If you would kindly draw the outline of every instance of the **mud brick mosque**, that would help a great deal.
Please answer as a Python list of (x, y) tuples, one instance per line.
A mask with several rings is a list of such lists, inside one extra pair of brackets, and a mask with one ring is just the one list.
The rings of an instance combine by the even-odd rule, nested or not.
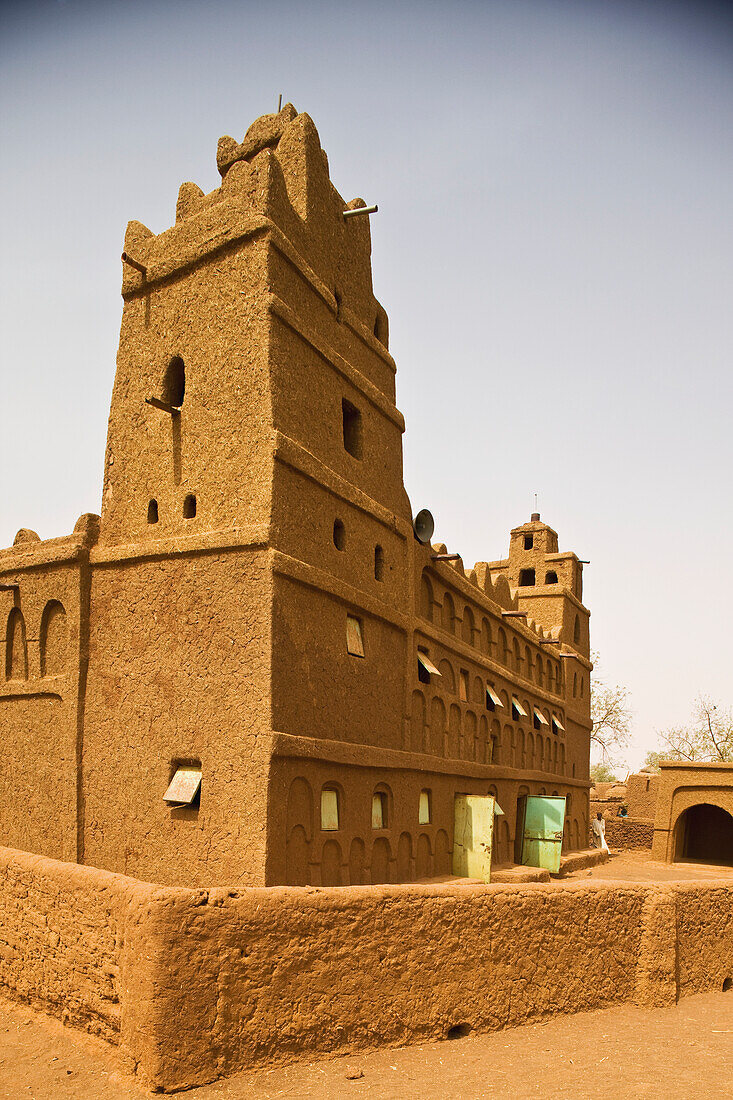
[(26, 529), (0, 555), (0, 609), (5, 625), (5, 661), (0, 686), (2, 844), (166, 884), (198, 886), (401, 882), (450, 873), (455, 794), (493, 794), (499, 803), (493, 857), (498, 864), (515, 860), (518, 808), (528, 793), (566, 796), (565, 849), (586, 847), (589, 785), (589, 614), (582, 602), (582, 564), (537, 515), (511, 532), (509, 556), (468, 569), (415, 523), (402, 478), (402, 417), (395, 404), (395, 364), (388, 351), (388, 317), (372, 292), (369, 216), (361, 199), (345, 203), (330, 181), (328, 163), (312, 120), (289, 105), (254, 122), (242, 142), (221, 138), (217, 156), (222, 185), (207, 195), (191, 182), (181, 185), (174, 226), (157, 236), (133, 220), (124, 239), (121, 336), (108, 428), (101, 515), (83, 515), (70, 535), (43, 541)]

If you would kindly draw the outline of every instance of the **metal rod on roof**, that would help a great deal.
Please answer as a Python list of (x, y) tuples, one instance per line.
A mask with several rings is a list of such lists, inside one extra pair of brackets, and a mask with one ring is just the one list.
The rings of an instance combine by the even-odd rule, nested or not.
[(460, 559), (461, 555), (458, 553), (435, 554), (431, 555), (431, 561), (451, 561)]
[(155, 397), (147, 397), (144, 402), (155, 408), (170, 414), (171, 415), (176, 415), (180, 414), (180, 408), (171, 405)]
[(502, 611), (502, 617), (522, 617), (526, 618), (529, 612), (523, 611)]
[(579, 564), (590, 564), (590, 560), (578, 559), (577, 559)]
[(343, 217), (346, 218), (362, 215), (375, 213), (379, 210), (376, 204), (372, 206), (350, 209), (343, 211)]
[(281, 93), (278, 98), (278, 113), (281, 111), (282, 107), (282, 93)]
[(545, 645), (560, 645), (563, 643), (559, 640), (550, 640), (542, 639), (538, 641), (540, 646)]
[(127, 264), (140, 272), (145, 276), (147, 269), (144, 265), (133, 259), (130, 255), (123, 251), (121, 257), (122, 262)]

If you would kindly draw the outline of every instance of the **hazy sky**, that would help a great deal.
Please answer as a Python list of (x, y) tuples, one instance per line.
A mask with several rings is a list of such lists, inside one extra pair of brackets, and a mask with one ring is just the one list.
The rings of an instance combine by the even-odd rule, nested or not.
[(208, 191), (217, 185), (216, 142), (223, 133), (240, 140), (252, 119), (275, 108), (279, 93), (315, 118), (339, 192), (380, 204), (372, 223), (374, 288), (389, 314), (400, 410), (406, 415), (405, 480), (415, 511), (427, 505), (436, 516), (436, 537), (471, 563), (505, 556), (510, 528), (527, 520), (537, 491), (542, 517), (559, 531), (560, 546), (592, 561), (585, 571), (592, 637), (608, 678), (631, 688), (634, 711), (634, 766), (655, 743), (655, 729), (683, 721), (701, 690), (731, 704), (731, 454), (733, 230), (733, 36), (725, 5), (556, 0), (418, 3), (146, 2), (5, 2), (0, 4), (0, 395), (0, 545), (8, 545), (22, 525), (46, 538), (68, 533), (80, 513), (99, 510), (106, 426), (121, 312), (119, 259), (126, 222), (134, 217), (159, 233), (173, 222), (179, 182), (191, 179)]

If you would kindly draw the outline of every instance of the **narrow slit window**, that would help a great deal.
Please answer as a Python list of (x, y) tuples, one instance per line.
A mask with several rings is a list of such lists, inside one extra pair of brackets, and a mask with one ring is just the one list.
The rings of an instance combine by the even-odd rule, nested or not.
[(432, 818), (431, 793), (431, 789), (424, 789), (420, 791), (419, 802), (418, 823), (421, 825), (427, 825), (431, 824)]
[(365, 656), (364, 649), (362, 624), (361, 620), (352, 615), (347, 615), (346, 630), (347, 648), (347, 652), (352, 655), (362, 658)]
[(529, 534), (524, 536), (524, 549), (529, 550), (533, 548), (533, 535)]
[(345, 397), (342, 401), (343, 442), (345, 450), (354, 457), (361, 460), (362, 456), (362, 413), (350, 402)]
[(201, 767), (176, 767), (175, 773), (163, 797), (170, 806), (179, 806), (194, 805), (200, 796), (201, 776)]
[(151, 499), (149, 502), (147, 512), (147, 520), (148, 524), (155, 524), (159, 521), (158, 505), (157, 500)]
[(340, 826), (339, 821), (339, 802), (338, 791), (333, 788), (323, 788), (321, 794), (321, 831), (338, 831)]
[(442, 675), (435, 665), (430, 659), (427, 652), (419, 649), (417, 653), (418, 671), (418, 678), (421, 682), (430, 683), (430, 675), (440, 676)]
[(372, 800), (372, 828), (378, 830), (387, 828), (387, 793), (378, 791), (374, 793)]
[(194, 518), (196, 514), (196, 496), (193, 494), (188, 494), (185, 498), (183, 506), (183, 517), (186, 519)]
[(374, 562), (374, 574), (377, 581), (383, 581), (384, 577), (384, 549), (379, 545), (375, 545)]
[(334, 520), (333, 529), (333, 542), (335, 547), (340, 551), (344, 551), (346, 542), (345, 527), (342, 521), (338, 518)]

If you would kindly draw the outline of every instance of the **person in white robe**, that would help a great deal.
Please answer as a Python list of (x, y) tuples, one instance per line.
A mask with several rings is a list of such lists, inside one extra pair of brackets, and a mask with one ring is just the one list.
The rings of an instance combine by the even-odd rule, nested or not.
[(593, 819), (592, 824), (593, 843), (595, 847), (607, 852), (610, 850), (605, 839), (605, 820), (600, 812), (598, 812), (595, 819)]

